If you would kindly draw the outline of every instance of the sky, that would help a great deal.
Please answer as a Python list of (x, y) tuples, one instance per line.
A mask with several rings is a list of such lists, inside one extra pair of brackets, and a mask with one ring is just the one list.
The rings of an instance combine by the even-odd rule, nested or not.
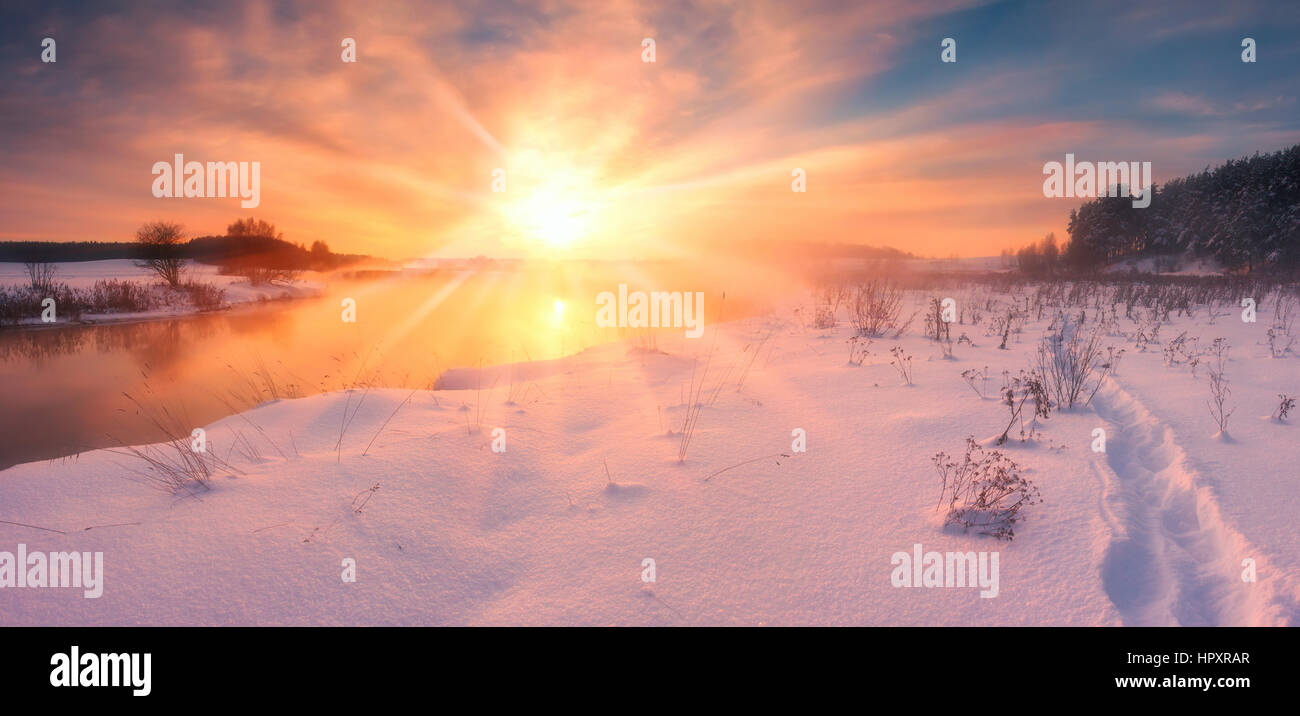
[[(1043, 165), (1069, 154), (1092, 161), (1150, 161), (1157, 183), (1238, 157), (1300, 143), (1300, 2), (984, 2), (956, 0), (825, 2), (580, 2), (493, 0), (478, 2), (220, 2), (180, 8), (169, 2), (54, 2), (5, 3), (0, 23), (0, 240), (128, 241), (146, 220), (180, 221), (190, 235), (220, 234), (237, 217), (271, 220), (291, 242), (326, 241), (333, 250), (401, 259), (428, 256), (647, 258), (688, 256), (711, 242), (790, 239), (890, 246), (929, 257), (992, 255), (1054, 233), (1063, 238), (1074, 199), (1043, 196)], [(260, 204), (244, 209), (238, 197), (157, 198), (152, 167), (179, 153), (188, 161), (259, 162)], [(1255, 39), (1257, 62), (1242, 63), (1242, 39)], [(55, 39), (55, 62), (41, 62), (42, 40)], [(955, 40), (956, 62), (941, 61), (943, 39)], [(355, 39), (356, 62), (343, 62), (343, 38)], [(803, 192), (792, 191), (795, 169), (803, 170)], [(644, 39), (654, 39), (654, 62), (646, 62)]]

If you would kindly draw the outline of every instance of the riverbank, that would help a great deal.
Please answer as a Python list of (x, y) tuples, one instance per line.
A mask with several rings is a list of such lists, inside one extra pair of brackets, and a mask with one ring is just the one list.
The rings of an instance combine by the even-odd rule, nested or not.
[[(145, 310), (79, 311), (60, 310), (56, 300), (53, 323), (43, 320), (44, 306), (35, 301), (3, 327), (24, 329), (170, 319), (270, 301), (291, 299), (319, 295), (325, 286), (313, 272), (311, 280), (298, 279), (254, 286), (246, 278), (219, 274), (217, 266), (190, 262), (185, 267), (184, 281), (189, 285), (182, 289), (170, 289), (152, 272), (130, 260), (103, 260), (97, 261), (55, 263), (51, 283), (60, 289), (51, 293), (57, 294), (69, 292), (82, 296), (93, 292), (113, 294), (109, 297), (124, 306), (150, 306)], [(17, 290), (30, 285), (26, 269), (23, 263), (0, 262), (0, 290)]]

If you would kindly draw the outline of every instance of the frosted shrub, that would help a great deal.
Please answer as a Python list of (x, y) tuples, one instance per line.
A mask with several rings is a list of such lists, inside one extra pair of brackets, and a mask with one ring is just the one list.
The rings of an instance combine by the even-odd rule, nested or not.
[(1024, 519), (1021, 510), (1042, 500), (1039, 490), (1032, 482), (1023, 478), (1019, 465), (999, 451), (985, 451), (972, 439), (967, 437), (965, 456), (959, 461), (940, 451), (931, 458), (941, 478), (941, 494), (936, 509), (942, 508), (946, 501), (947, 509), (944, 525), (959, 525), (964, 529), (975, 529), (980, 534), (1008, 540), (1014, 539), (1014, 526)]
[(1060, 407), (1070, 408), (1078, 404), (1088, 405), (1109, 372), (1112, 366), (1103, 356), (1100, 328), (1085, 332), (1080, 325), (1072, 323), (1068, 319), (1062, 321), (1061, 329), (1044, 337), (1038, 348), (1036, 371), (1052, 400)]
[(1296, 398), (1283, 394), (1278, 394), (1279, 402), (1278, 408), (1275, 412), (1275, 418), (1280, 422), (1285, 422), (1291, 410), (1295, 408), (1296, 402)]
[(862, 365), (866, 358), (870, 353), (869, 349), (872, 342), (871, 340), (860, 336), (853, 336), (846, 341), (849, 347), (849, 365)]
[(901, 313), (903, 294), (902, 289), (884, 282), (873, 281), (856, 286), (849, 300), (850, 320), (856, 335), (878, 337), (892, 331), (899, 332), (899, 318)]
[(896, 346), (889, 351), (893, 357), (891, 363), (900, 374), (907, 386), (913, 385), (912, 378), (912, 357), (904, 352), (901, 346)]
[(814, 307), (814, 315), (812, 324), (813, 328), (820, 330), (830, 329), (836, 327), (836, 321), (833, 308), (828, 305), (818, 305)]
[[(1032, 439), (1036, 430), (1038, 418), (1050, 418), (1051, 401), (1041, 377), (1035, 373), (1023, 371), (1017, 376), (1013, 377), (1008, 372), (1004, 372), (1004, 384), (1001, 390), (1002, 402), (1009, 409), (1009, 421), (1003, 432), (996, 441), (997, 446), (1007, 442), (1010, 430), (1019, 422), (1020, 426), (1020, 438), (1022, 442)], [(1028, 429), (1023, 417), (1025, 404), (1031, 400), (1034, 405), (1034, 413), (1028, 424)]]
[(988, 368), (986, 365), (982, 370), (970, 369), (966, 370), (961, 373), (962, 378), (981, 399), (986, 398), (986, 390), (988, 378)]
[(1210, 385), (1211, 397), (1207, 404), (1212, 416), (1222, 435), (1227, 435), (1228, 420), (1235, 408), (1227, 408), (1227, 401), (1231, 394), (1226, 376), (1221, 370), (1212, 368), (1210, 372)]

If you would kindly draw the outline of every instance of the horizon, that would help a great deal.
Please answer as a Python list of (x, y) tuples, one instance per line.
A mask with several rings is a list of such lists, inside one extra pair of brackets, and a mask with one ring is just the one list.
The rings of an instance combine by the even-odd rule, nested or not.
[[(1054, 233), (1064, 241), (1069, 212), (1084, 200), (1044, 198), (1042, 166), (1071, 154), (1085, 161), (1149, 161), (1156, 184), (1234, 159), (1300, 143), (1293, 61), (1300, 53), (1300, 9), (1263, 4), (1164, 3), (1080, 8), (1020, 2), (820, 3), (814, 7), (557, 3), (535, 8), (502, 1), (466, 10), (438, 6), (419, 12), (393, 4), (363, 11), (340, 4), (242, 2), (219, 8), (157, 10), (145, 2), (109, 9), (68, 2), (9, 11), (0, 56), (19, 71), (6, 74), (0, 240), (127, 241), (145, 220), (179, 221), (192, 236), (218, 234), (234, 217), (268, 218), (294, 243), (326, 242), (335, 251), (398, 260), (439, 257), (653, 259), (689, 257), (718, 237), (748, 240), (788, 238), (895, 248), (922, 257), (992, 257)], [(255, 207), (242, 208), (239, 196), (181, 201), (154, 197), (152, 166), (181, 154), (187, 161), (259, 163), (261, 188)], [(1260, 62), (1238, 62), (1243, 36), (1257, 42)], [(44, 37), (57, 40), (57, 62), (40, 61)], [(955, 62), (940, 61), (943, 39), (955, 38)], [(793, 170), (802, 169), (806, 192), (791, 192)], [(653, 62), (646, 61), (645, 38), (654, 38)], [(343, 38), (355, 39), (353, 63)]]

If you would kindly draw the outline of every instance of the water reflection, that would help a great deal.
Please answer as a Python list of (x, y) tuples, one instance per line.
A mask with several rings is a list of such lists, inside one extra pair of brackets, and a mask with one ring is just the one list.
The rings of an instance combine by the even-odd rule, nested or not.
[[(198, 426), (268, 400), (298, 397), (341, 388), (358, 380), (382, 387), (431, 387), (442, 371), (453, 367), (555, 358), (619, 336), (616, 332), (594, 326), (593, 296), (617, 285), (618, 280), (598, 279), (587, 269), (549, 267), (543, 271), (463, 273), (334, 280), (322, 297), (165, 321), (107, 324), (0, 332), (0, 378), (5, 406), (0, 411), (0, 468), (21, 462), (68, 455), (82, 450), (161, 440), (164, 435), (137, 411), (132, 399), (169, 410)], [(722, 292), (702, 277), (690, 283), (675, 270), (677, 287)], [(356, 299), (356, 323), (342, 322), (340, 302), (345, 297)], [(717, 304), (705, 306), (706, 318), (715, 321)], [(729, 314), (744, 310), (732, 299)], [(626, 282), (627, 272), (612, 272)]]

